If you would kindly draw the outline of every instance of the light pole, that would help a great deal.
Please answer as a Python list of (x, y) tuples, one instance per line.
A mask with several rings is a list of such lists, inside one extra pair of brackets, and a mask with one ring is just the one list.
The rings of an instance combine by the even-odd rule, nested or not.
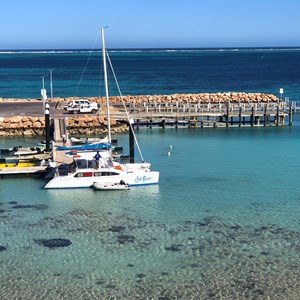
[(50, 152), (50, 106), (47, 102), (47, 104), (45, 104), (45, 108), (44, 112), (45, 118), (45, 133), (46, 147), (45, 151), (48, 152)]
[(45, 77), (49, 75), (43, 75), (42, 77), (41, 75), (42, 81), (42, 85), (41, 94), (43, 102), (43, 112), (45, 109), (45, 101), (47, 98), (47, 96), (45, 86)]
[(279, 92), (280, 94), (280, 98), (282, 101), (283, 93), (283, 88), (280, 88)]

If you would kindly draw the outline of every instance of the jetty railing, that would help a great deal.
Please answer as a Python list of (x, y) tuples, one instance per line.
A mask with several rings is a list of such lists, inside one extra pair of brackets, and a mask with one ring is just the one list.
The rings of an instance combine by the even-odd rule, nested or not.
[[(160, 102), (146, 102), (139, 104), (133, 102), (126, 104), (128, 111), (136, 126), (140, 126), (145, 125), (149, 127), (156, 125), (163, 127), (167, 125), (176, 126), (180, 125), (192, 127), (199, 127), (210, 126), (214, 127), (245, 126), (281, 126), (286, 124), (285, 119), (289, 115), (289, 125), (292, 125), (292, 114), (295, 109), (292, 105), (288, 106), (288, 102), (279, 101), (277, 102), (226, 102), (212, 103), (208, 102), (204, 103)], [(120, 112), (112, 114), (114, 118), (121, 121), (127, 117), (121, 107), (115, 106)]]

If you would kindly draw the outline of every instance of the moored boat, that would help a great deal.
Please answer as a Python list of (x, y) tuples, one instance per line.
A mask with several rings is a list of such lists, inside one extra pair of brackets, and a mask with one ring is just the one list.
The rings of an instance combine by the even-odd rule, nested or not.
[[(141, 157), (141, 163), (128, 163), (122, 164), (113, 160), (113, 156), (111, 144), (112, 138), (111, 138), (110, 115), (108, 91), (107, 73), (106, 66), (106, 54), (104, 36), (104, 28), (101, 29), (102, 39), (102, 50), (105, 88), (106, 98), (108, 135), (107, 142), (103, 143), (95, 143), (69, 147), (57, 147), (57, 150), (68, 150), (72, 151), (77, 150), (79, 151), (84, 150), (99, 150), (106, 151), (108, 157), (102, 157), (100, 153), (101, 158), (99, 161), (96, 155), (94, 159), (89, 153), (88, 157), (84, 157), (77, 152), (73, 157), (73, 161), (72, 163), (61, 168), (57, 168), (53, 178), (45, 185), (45, 189), (72, 188), (89, 188), (96, 182), (100, 185), (104, 185), (108, 184), (113, 185), (121, 181), (126, 182), (128, 186), (136, 186), (158, 184), (159, 182), (159, 171), (152, 171), (149, 163), (144, 162), (141, 152), (134, 134), (133, 128), (131, 127), (131, 131), (133, 135)], [(130, 120), (128, 126), (132, 126)]]
[(94, 137), (95, 138), (89, 137), (71, 137), (70, 139), (72, 144), (80, 144), (97, 143), (107, 143), (107, 138), (105, 139), (96, 138)]
[(36, 154), (40, 154), (43, 153), (43, 149), (42, 151), (39, 147), (26, 148), (24, 147), (19, 147), (13, 154), (13, 156), (18, 156), (16, 157), (25, 156)]
[(19, 147), (22, 147), (20, 146), (16, 146), (12, 148), (1, 148), (0, 151), (0, 156), (8, 156), (12, 155), (17, 151)]
[(74, 158), (72, 163), (62, 169), (58, 169), (54, 177), (46, 184), (45, 188), (48, 189), (71, 188), (88, 188), (92, 186), (94, 182), (98, 182), (100, 184), (114, 184), (122, 180), (130, 186), (137, 186), (158, 184), (159, 180), (159, 172), (150, 170), (150, 163), (134, 163), (122, 164), (115, 162), (109, 157), (105, 158), (102, 158), (99, 163), (99, 168), (96, 168), (96, 163), (95, 159), (87, 158)]
[(106, 183), (94, 182), (91, 187), (95, 190), (129, 190), (130, 188), (128, 184), (121, 180), (120, 182), (112, 183)]

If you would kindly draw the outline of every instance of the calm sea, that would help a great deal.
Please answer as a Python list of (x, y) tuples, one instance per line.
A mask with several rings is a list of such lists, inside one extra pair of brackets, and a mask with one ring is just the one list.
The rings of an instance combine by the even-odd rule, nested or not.
[[(300, 149), (300, 116), (295, 114), (293, 127), (189, 129), (141, 129), (136, 132), (145, 160), (152, 163), (152, 169), (161, 171), (159, 186), (133, 187), (128, 191), (98, 192), (88, 189), (64, 190), (44, 190), (45, 180), (26, 178), (0, 180), (0, 299), (161, 299), (298, 299), (300, 292), (300, 187), (299, 183)], [(299, 95), (300, 52), (296, 50), (264, 50), (239, 51), (113, 52), (111, 57), (124, 94), (166, 94), (178, 92), (227, 91), (255, 91), (276, 93), (282, 87), (286, 96), (296, 100)], [(15, 54), (1, 54), (1, 96), (10, 97), (38, 97), (40, 74), (47, 73), (48, 68), (54, 68), (53, 77), (55, 96), (70, 96), (77, 80), (68, 80), (66, 74), (73, 76), (83, 65), (81, 61), (88, 53), (69, 53)], [(20, 145), (34, 146), (41, 138), (1, 138), (0, 147)], [(72, 244), (59, 248), (49, 248), (42, 245), (45, 239), (65, 239)], [(96, 93), (96, 79), (85, 79), (91, 95)], [(128, 149), (128, 135), (116, 135), (120, 145)], [(37, 96), (33, 87), (35, 83), (32, 78), (36, 79)], [(138, 90), (132, 89), (135, 81)]]
[[(187, 93), (216, 92), (254, 92), (271, 93), (279, 97), (280, 88), (284, 89), (283, 97), (288, 97), (293, 101), (300, 101), (299, 95), (300, 85), (300, 49), (192, 49), (182, 50), (120, 50), (110, 51), (110, 57), (123, 94), (128, 95)], [(44, 82), (45, 87), (50, 97), (50, 70), (52, 70), (54, 97), (83, 96), (103, 96), (104, 90), (101, 73), (102, 63), (101, 52), (70, 50), (71, 51), (0, 52), (0, 97), (9, 98), (41, 98), (42, 79), (45, 75)], [(118, 95), (115, 85), (111, 84), (110, 95)]]

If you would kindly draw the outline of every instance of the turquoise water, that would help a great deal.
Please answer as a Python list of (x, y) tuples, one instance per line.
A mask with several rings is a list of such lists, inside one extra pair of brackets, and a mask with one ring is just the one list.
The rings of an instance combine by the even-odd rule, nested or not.
[[(297, 299), (300, 292), (299, 252), (300, 248), (300, 187), (299, 183), (300, 117), (296, 114), (293, 127), (189, 129), (141, 129), (136, 132), (145, 160), (152, 163), (152, 169), (160, 171), (160, 182), (159, 186), (133, 187), (128, 191), (98, 192), (89, 189), (67, 190), (43, 190), (45, 180), (28, 178), (12, 179), (0, 179), (0, 246), (4, 246), (0, 254), (0, 299)], [(42, 245), (40, 239), (68, 239), (72, 243), (65, 247), (49, 248)], [(1, 139), (1, 147), (19, 144), (17, 139)], [(128, 135), (118, 135), (119, 144), (127, 147)], [(34, 145), (39, 138), (23, 140), (23, 145)]]
[[(128, 191), (98, 192), (89, 189), (67, 190), (44, 190), (45, 180), (32, 178), (0, 179), (0, 300), (64, 299), (227, 299), (298, 299), (300, 292), (299, 281), (300, 222), (299, 215), (300, 187), (299, 183), (300, 147), (300, 115), (295, 115), (293, 127), (263, 128), (143, 129), (136, 131), (145, 160), (152, 163), (152, 169), (161, 171), (159, 186), (133, 187)], [(115, 51), (110, 56), (124, 95), (241, 91), (271, 93), (278, 96), (279, 88), (284, 88), (284, 96), (299, 103), (300, 49), (196, 49), (169, 51)], [(99, 89), (100, 68), (100, 52), (89, 59), (89, 52), (71, 51), (70, 52), (0, 53), (0, 97), (40, 97), (41, 76), (53, 69), (53, 87), (55, 97), (80, 96), (95, 96), (103, 94), (103, 85)], [(42, 138), (1, 138), (0, 147), (35, 146)], [(119, 145), (128, 146), (128, 135), (118, 135)], [(49, 77), (45, 77), (45, 84), (49, 94)], [(49, 248), (49, 242), (62, 246)], [(110, 93), (115, 95), (116, 91), (112, 86)]]

